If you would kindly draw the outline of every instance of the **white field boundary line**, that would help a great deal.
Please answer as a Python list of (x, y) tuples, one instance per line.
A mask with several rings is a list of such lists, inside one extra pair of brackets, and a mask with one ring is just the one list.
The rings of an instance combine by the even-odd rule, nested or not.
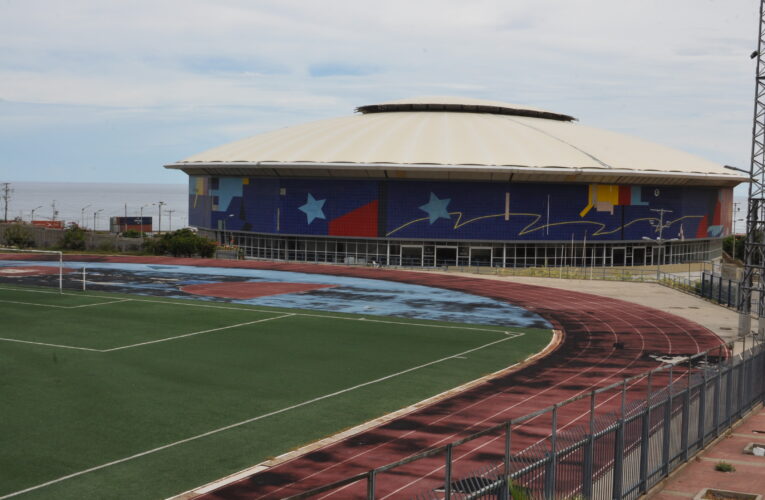
[[(126, 299), (122, 299), (96, 303), (79, 305), (75, 306), (65, 306), (50, 304), (46, 304), (30, 302), (20, 301), (15, 301), (0, 299), (0, 303), (7, 303), (19, 305), (29, 305), (34, 306), (47, 307), (59, 309), (75, 309), (89, 307), (99, 306), (109, 304), (133, 301), (133, 299), (127, 298)], [(58, 293), (55, 295), (63, 295)]]
[(105, 353), (128, 349), (146, 345), (169, 341), (193, 336), (225, 330), (275, 320), (286, 318), (294, 315), (289, 313), (273, 317), (267, 318), (210, 329), (199, 331), (148, 341), (128, 345), (105, 349), (99, 349), (48, 343), (7, 338), (0, 338), (0, 341), (4, 341), (21, 343), (45, 346), (88, 351), (92, 352)]
[(124, 346), (101, 350), (99, 352), (105, 353), (128, 349), (146, 345), (153, 344), (204, 334), (240, 327), (286, 318), (295, 315), (291, 314), (285, 314), (274, 317), (267, 318), (221, 327), (183, 334), (175, 336), (138, 343)]
[[(290, 313), (295, 316), (335, 319), (349, 321), (361, 321), (419, 327), (479, 331), (495, 333), (508, 333), (508, 331), (497, 329), (475, 327), (442, 325), (375, 319), (371, 319), (365, 316), (357, 318), (353, 317), (338, 316), (329, 314), (297, 313)], [(124, 301), (153, 303), (191, 307), (197, 307), (240, 311), (261, 313), (276, 314), (277, 311), (242, 307), (213, 305), (209, 304), (185, 303), (172, 301), (129, 298)], [(0, 290), (19, 291), (34, 293), (40, 293), (81, 297), (112, 298), (107, 296), (97, 295), (83, 295), (72, 293), (61, 293), (42, 290), (21, 290), (14, 288), (10, 288), (0, 287)], [(71, 307), (69, 306), (54, 306), (57, 307)]]
[(0, 337), (0, 341), (28, 344), (44, 346), (76, 350), (80, 350), (94, 352), (104, 352), (102, 350), (91, 348), (65, 345), (33, 341), (19, 340), (21, 339), (4, 338)]
[(324, 400), (375, 384), (415, 371), (459, 357), (525, 335), (523, 332), (504, 332), (505, 336), (497, 340), (445, 357), (419, 365), (353, 386), (320, 396), (277, 410), (221, 427), (193, 436), (160, 446), (119, 459), (67, 475), (21, 490), (10, 493), (0, 497), (0, 500), (4, 500), (49, 486), (77, 477), (167, 449), (255, 422), (273, 416), (306, 406)]

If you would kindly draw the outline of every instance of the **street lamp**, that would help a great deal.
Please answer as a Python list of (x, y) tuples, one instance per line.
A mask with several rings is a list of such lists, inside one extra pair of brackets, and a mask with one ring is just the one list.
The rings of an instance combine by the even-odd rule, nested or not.
[(81, 208), (81, 227), (84, 227), (84, 213), (87, 208), (91, 206), (91, 204), (89, 204)]
[(31, 220), (30, 222), (34, 223), (34, 214), (36, 210), (43, 207), (44, 206), (38, 206), (31, 210)]
[(166, 203), (163, 201), (159, 201), (158, 204), (158, 212), (159, 216), (158, 223), (158, 233), (161, 233), (161, 222), (162, 208)]
[(152, 204), (145, 204), (140, 207), (140, 225), (141, 229), (140, 230), (142, 244), (143, 242), (144, 237), (143, 224), (143, 211), (144, 207), (150, 206)]
[(657, 264), (657, 281), (660, 281), (660, 271), (661, 261), (663, 257), (663, 245), (665, 241), (673, 241), (678, 239), (676, 238), (666, 240), (662, 238), (663, 230), (671, 225), (671, 223), (664, 223), (664, 213), (672, 213), (672, 210), (664, 209), (651, 209), (651, 211), (659, 213), (659, 220), (657, 224), (654, 220), (650, 222), (658, 234), (657, 238), (655, 240), (645, 236), (642, 237), (643, 240), (654, 241), (657, 245), (657, 255), (658, 259)]
[(98, 213), (102, 212), (105, 209), (100, 209), (96, 211), (94, 211), (93, 218), (93, 232), (97, 231), (96, 230), (96, 220)]

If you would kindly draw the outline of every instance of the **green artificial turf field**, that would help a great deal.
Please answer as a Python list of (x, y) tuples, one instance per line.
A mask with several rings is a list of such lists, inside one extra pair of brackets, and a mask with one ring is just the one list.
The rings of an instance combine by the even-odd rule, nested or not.
[(173, 300), (104, 293), (64, 293), (3, 285), (0, 289), (0, 450), (0, 498), (166, 498), (423, 399), (508, 366), (544, 348), (552, 337), (549, 330), (508, 328), (246, 306), (190, 300)]

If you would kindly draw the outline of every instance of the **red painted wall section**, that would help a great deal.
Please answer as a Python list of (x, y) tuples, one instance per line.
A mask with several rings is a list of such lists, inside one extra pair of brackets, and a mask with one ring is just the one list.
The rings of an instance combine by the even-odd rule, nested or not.
[(631, 206), (631, 186), (623, 186), (619, 185), (618, 201), (619, 206)]
[(708, 217), (705, 215), (699, 224), (696, 235), (696, 238), (703, 238), (707, 236), (708, 225)]
[(328, 234), (332, 236), (378, 237), (378, 200), (372, 202), (330, 221), (328, 226)]

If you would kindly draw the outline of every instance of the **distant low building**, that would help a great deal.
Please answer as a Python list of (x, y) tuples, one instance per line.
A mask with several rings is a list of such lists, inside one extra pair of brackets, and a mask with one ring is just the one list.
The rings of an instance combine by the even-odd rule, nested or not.
[(146, 216), (142, 217), (134, 216), (128, 217), (118, 216), (110, 217), (110, 232), (115, 233), (123, 233), (129, 231), (134, 231), (142, 233), (147, 233), (152, 232), (152, 216)]

